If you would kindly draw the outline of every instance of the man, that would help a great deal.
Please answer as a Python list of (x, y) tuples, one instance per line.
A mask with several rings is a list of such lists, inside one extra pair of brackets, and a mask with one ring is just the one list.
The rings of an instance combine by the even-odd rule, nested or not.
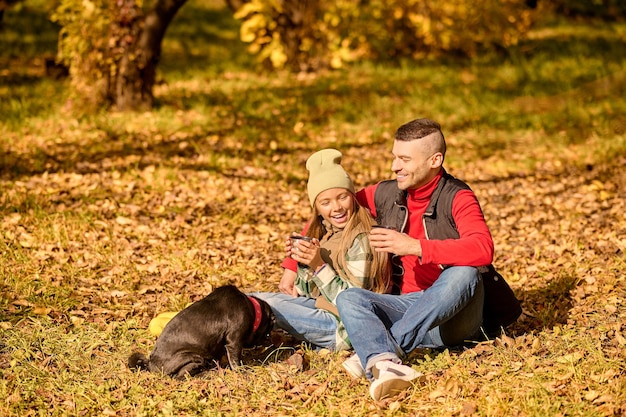
[[(493, 241), (476, 196), (466, 184), (448, 174), (443, 167), (447, 145), (439, 124), (429, 119), (416, 119), (402, 126), (396, 131), (392, 152), (393, 160), (391, 169), (396, 175), (396, 180), (383, 181), (357, 192), (358, 202), (368, 208), (381, 226), (370, 231), (370, 244), (377, 251), (388, 253), (394, 261), (400, 294), (377, 294), (361, 289), (346, 289), (336, 299), (338, 310), (356, 354), (344, 363), (344, 367), (354, 376), (364, 373), (371, 380), (370, 395), (376, 400), (394, 395), (411, 386), (421, 375), (409, 366), (403, 365), (401, 358), (415, 348), (455, 346), (478, 334), (483, 320), (484, 298), (483, 277), (492, 277), (495, 272), (491, 266), (494, 248)], [(500, 321), (503, 325), (510, 324), (522, 312), (514, 296), (510, 301), (514, 311)], [(279, 287), (283, 292), (289, 292), (289, 279), (287, 270)]]
[(393, 157), (392, 170), (398, 179), (391, 181), (384, 181), (359, 192), (359, 201), (370, 209), (380, 224), (397, 229), (375, 228), (370, 235), (370, 244), (376, 250), (398, 256), (403, 272), (399, 295), (369, 293), (362, 291), (348, 291), (337, 299), (337, 306), (357, 356), (371, 381), (370, 395), (377, 400), (394, 394), (408, 387), (421, 375), (408, 366), (402, 364), (400, 357), (418, 347), (437, 347), (458, 345), (478, 332), (482, 322), (483, 298), (483, 287), (478, 267), (490, 265), (493, 258), (493, 241), (476, 197), (467, 185), (446, 173), (443, 167), (446, 150), (445, 140), (438, 123), (427, 119), (418, 119), (401, 126), (396, 132), (392, 153)]

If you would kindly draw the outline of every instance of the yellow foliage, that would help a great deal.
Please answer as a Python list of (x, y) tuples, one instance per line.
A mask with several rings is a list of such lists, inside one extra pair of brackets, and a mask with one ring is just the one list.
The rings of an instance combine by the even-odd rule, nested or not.
[(243, 42), (251, 43), (256, 39), (256, 35), (259, 30), (265, 28), (267, 22), (264, 16), (260, 14), (252, 14), (250, 18), (243, 21), (240, 30), (240, 37)]
[(73, 90), (76, 94), (76, 98), (82, 98), (84, 106), (95, 105), (100, 102), (104, 93), (101, 88), (103, 76), (115, 70), (114, 66), (110, 66), (110, 60), (103, 59), (107, 36), (107, 29), (111, 21), (111, 3), (104, 0), (61, 0), (51, 15), (51, 20), (61, 25), (59, 36), (58, 59), (69, 66)]
[[(471, 56), (496, 46), (505, 47), (516, 44), (529, 30), (535, 17), (523, 0), (485, 0), (478, 5), (470, 0), (451, 0), (444, 2), (429, 0), (372, 0), (355, 8), (355, 1), (343, 0), (334, 1), (322, 0), (306, 8), (293, 7), (297, 2), (286, 1), (279, 3), (274, 0), (254, 0), (246, 5), (235, 15), (243, 22), (242, 41), (257, 45), (261, 59), (276, 56), (282, 57), (277, 61), (281, 66), (290, 65), (297, 68), (313, 67), (313, 63), (338, 69), (351, 60), (407, 57), (411, 58), (444, 54), (450, 52)], [(260, 42), (260, 24), (271, 31), (280, 33), (281, 44)], [(299, 43), (300, 47), (288, 49), (287, 43)], [(280, 26), (286, 16), (290, 22), (288, 26)], [(272, 53), (260, 53), (263, 48), (272, 48)], [(290, 15), (290, 9), (294, 10), (294, 16)]]
[(271, 61), (274, 68), (283, 68), (287, 61), (287, 57), (282, 48), (280, 48), (280, 38), (276, 35), (273, 40), (271, 44), (275, 46), (275, 47), (271, 49), (270, 57), (270, 61)]

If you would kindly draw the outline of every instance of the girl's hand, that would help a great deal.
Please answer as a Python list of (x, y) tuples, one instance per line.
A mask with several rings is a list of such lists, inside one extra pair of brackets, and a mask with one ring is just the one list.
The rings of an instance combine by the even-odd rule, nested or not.
[(293, 246), (291, 237), (289, 237), (286, 239), (285, 248), (286, 256), (289, 257), (293, 257), (291, 256), (292, 254)]
[(323, 265), (324, 263), (321, 257), (320, 251), (319, 240), (317, 239), (306, 240), (292, 236), (291, 257), (295, 260), (304, 265), (305, 265), (314, 270)]
[(311, 242), (312, 238), (303, 236), (296, 233), (292, 233), (286, 240), (285, 250), (286, 250), (287, 257), (290, 257), (294, 259), (295, 249), (295, 245), (297, 241), (302, 240), (307, 240)]

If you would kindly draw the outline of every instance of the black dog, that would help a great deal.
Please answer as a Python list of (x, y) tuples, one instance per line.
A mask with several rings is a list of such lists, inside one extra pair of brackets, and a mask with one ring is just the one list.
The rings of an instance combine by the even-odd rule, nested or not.
[(214, 360), (218, 362), (226, 352), (230, 368), (235, 369), (240, 363), (243, 348), (259, 344), (271, 331), (274, 319), (270, 306), (264, 301), (245, 294), (231, 284), (218, 288), (204, 298), (192, 304), (173, 317), (163, 329), (149, 358), (138, 352), (133, 353), (128, 360), (128, 367), (163, 373), (179, 379), (197, 374), (208, 368)]

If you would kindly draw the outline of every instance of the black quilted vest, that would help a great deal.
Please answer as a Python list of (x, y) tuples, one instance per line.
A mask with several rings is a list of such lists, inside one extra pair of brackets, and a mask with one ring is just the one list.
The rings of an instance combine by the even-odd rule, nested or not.
[[(488, 335), (496, 334), (503, 328), (515, 322), (522, 312), (521, 304), (505, 280), (495, 269), (492, 264), (478, 268), (481, 274), (485, 291), (485, 301), (483, 311), (483, 328)], [(442, 177), (433, 194), (429, 204), (423, 216), (423, 221), (427, 240), (457, 239), (460, 237), (452, 214), (452, 203), (457, 192), (461, 190), (470, 190), (469, 186), (462, 181), (449, 174), (444, 169)], [(398, 188), (396, 179), (379, 182), (374, 197), (378, 224), (385, 226), (391, 226), (400, 231), (404, 231), (408, 220), (407, 197), (407, 192)], [(402, 271), (398, 257), (392, 256), (392, 263), (394, 267), (394, 282), (397, 287), (401, 279)], [(441, 265), (445, 269), (447, 265)]]

